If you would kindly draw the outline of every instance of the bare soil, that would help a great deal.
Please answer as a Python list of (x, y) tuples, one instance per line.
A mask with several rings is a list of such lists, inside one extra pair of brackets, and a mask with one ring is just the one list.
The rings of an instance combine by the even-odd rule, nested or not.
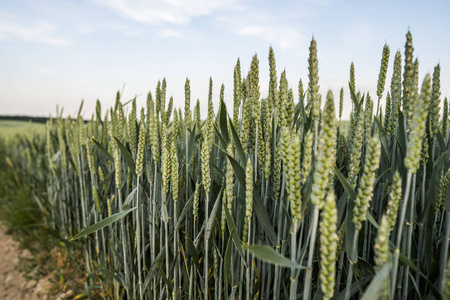
[(37, 278), (31, 272), (27, 274), (21, 270), (25, 269), (25, 264), (30, 260), (31, 256), (30, 252), (19, 248), (18, 243), (14, 241), (12, 236), (6, 233), (6, 228), (0, 225), (0, 299), (5, 300), (28, 299), (26, 300), (49, 299), (47, 292), (51, 285), (49, 281), (49, 277)]

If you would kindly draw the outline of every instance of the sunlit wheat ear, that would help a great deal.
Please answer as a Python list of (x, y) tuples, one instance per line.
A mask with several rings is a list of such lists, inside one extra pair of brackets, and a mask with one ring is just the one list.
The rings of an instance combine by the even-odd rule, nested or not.
[[(234, 184), (234, 172), (231, 164), (228, 158), (225, 158), (226, 167), (225, 170), (225, 196), (222, 200), (222, 209), (221, 226), (222, 234), (224, 234), (226, 229), (226, 211), (227, 209), (231, 216), (231, 212), (233, 205), (233, 198), (234, 198), (233, 194)], [(231, 156), (233, 155), (233, 147), (230, 142), (227, 147), (227, 154)]]
[(132, 107), (131, 112), (129, 116), (128, 123), (128, 133), (130, 142), (130, 146), (132, 155), (134, 155), (136, 151), (137, 139), (136, 127), (137, 119), (137, 115), (136, 100), (135, 98), (132, 102)]
[(238, 58), (236, 65), (234, 69), (234, 74), (233, 95), (233, 122), (236, 129), (240, 128), (239, 127), (239, 110), (241, 102), (242, 95), (241, 86), (241, 70), (240, 61)]
[(318, 70), (317, 47), (317, 44), (314, 38), (312, 38), (309, 49), (308, 70), (309, 74), (308, 99), (312, 104), (313, 113), (314, 119), (318, 119), (319, 115), (320, 106), (318, 93), (319, 87), (318, 83), (319, 79)]
[(395, 55), (393, 68), (393, 72), (391, 80), (390, 88), (391, 92), (391, 115), (389, 129), (390, 134), (393, 135), (397, 124), (398, 114), (400, 108), (401, 102), (401, 93), (402, 95), (401, 86), (401, 54), (398, 50)]
[(292, 135), (290, 130), (288, 129), (290, 128), (285, 128), (282, 134), (281, 141), (281, 152), (282, 158), (284, 165), (287, 165), (288, 163), (288, 156), (290, 151), (291, 141)]
[(410, 137), (407, 147), (406, 157), (404, 161), (405, 163), (405, 167), (414, 175), (419, 167), (421, 148), (422, 142), (424, 138), (426, 131), (426, 122), (428, 110), (426, 105), (429, 105), (430, 97), (430, 77), (431, 76), (427, 75), (424, 80), (422, 87), (421, 94), (418, 100), (414, 109), (413, 117), (411, 126)]
[(138, 149), (136, 157), (136, 174), (139, 178), (142, 174), (143, 165), (144, 153), (146, 134), (147, 135), (145, 126), (143, 124), (140, 129), (139, 136), (138, 145)]
[(314, 134), (312, 131), (308, 131), (305, 138), (303, 148), (303, 155), (302, 168), (301, 179), (301, 183), (304, 184), (311, 169), (312, 160), (313, 148)]
[(356, 93), (355, 86), (355, 69), (354, 64), (352, 61), (350, 68), (350, 76), (349, 85)]
[[(234, 195), (233, 197), (234, 181), (234, 171), (232, 166), (228, 159), (227, 158), (226, 173), (226, 186), (227, 204), (227, 208), (230, 212), (231, 211), (233, 207), (233, 201)], [(228, 155), (232, 156), (233, 152), (233, 148), (231, 144), (229, 144), (227, 148), (227, 151)]]
[(266, 142), (265, 145), (265, 154), (264, 171), (264, 175), (266, 180), (269, 180), (271, 173), (271, 147), (270, 142)]
[(200, 187), (199, 186), (199, 182), (196, 182), (195, 190), (194, 195), (193, 210), (194, 224), (196, 221), (198, 216), (199, 202), (199, 198), (200, 194), (199, 191)]
[(329, 91), (327, 95), (327, 100), (324, 109), (324, 127), (319, 142), (317, 159), (315, 165), (315, 169), (313, 177), (314, 180), (312, 188), (311, 202), (320, 208), (322, 207), (326, 191), (330, 186), (329, 175), (330, 171), (333, 167), (334, 160), (332, 154), (334, 144), (333, 140), (336, 138), (335, 133), (335, 111), (333, 94)]
[[(389, 237), (390, 235), (388, 215), (383, 215), (380, 225), (378, 229), (378, 233), (375, 241), (374, 248), (376, 269), (380, 269), (389, 259)], [(388, 279), (386, 278), (382, 288), (379, 294), (379, 299), (387, 299), (388, 293)]]
[(441, 129), (442, 135), (444, 138), (444, 140), (447, 136), (449, 124), (449, 109), (448, 100), (446, 96), (444, 99), (442, 118), (442, 122)]
[(171, 157), (170, 150), (170, 144), (167, 131), (167, 127), (164, 125), (162, 125), (161, 152), (162, 150), (161, 159), (161, 167), (162, 177), (163, 195), (165, 199), (166, 199), (169, 189), (169, 184), (171, 176), (171, 165), (170, 161)]
[(364, 138), (364, 142), (366, 142), (368, 138), (371, 134), (371, 127), (373, 116), (373, 101), (369, 93), (367, 93), (365, 110), (364, 113), (365, 117), (364, 118), (364, 131), (365, 133)]
[(208, 194), (210, 189), (211, 183), (210, 170), (209, 163), (210, 153), (210, 149), (209, 142), (205, 141), (202, 146), (201, 153), (201, 161), (202, 159), (201, 168), (202, 180), (206, 194)]
[(290, 204), (291, 209), (292, 217), (297, 220), (301, 220), (302, 216), (301, 215), (301, 183), (300, 160), (300, 155), (301, 153), (300, 148), (301, 146), (299, 137), (295, 134), (289, 148), (286, 162), (286, 166), (288, 193), (289, 191), (288, 197)]
[(190, 128), (191, 116), (190, 102), (191, 96), (190, 81), (187, 77), (186, 79), (185, 84), (185, 102), (184, 121), (187, 128)]
[(115, 176), (116, 186), (118, 190), (120, 190), (121, 182), (121, 161), (117, 143), (117, 141), (114, 141), (113, 135), (112, 131), (110, 132), (112, 143), (113, 155), (115, 172)]
[(169, 100), (168, 107), (166, 113), (166, 115), (165, 120), (166, 118), (166, 124), (169, 125), (169, 123), (173, 110), (173, 97), (170, 97)]
[(287, 106), (288, 90), (288, 84), (286, 76), (286, 70), (281, 73), (278, 95), (278, 104), (279, 102), (278, 110), (279, 108), (278, 123), (281, 128), (282, 128), (286, 127), (287, 123), (286, 116), (287, 112), (286, 111)]
[(350, 162), (349, 169), (349, 176), (348, 176), (352, 183), (352, 187), (355, 188), (357, 184), (357, 176), (359, 172), (360, 168), (361, 160), (361, 151), (363, 143), (364, 131), (364, 116), (361, 111), (357, 117), (357, 121), (355, 126), (356, 130), (355, 135), (352, 141), (351, 148)]
[(259, 84), (259, 60), (257, 55), (255, 54), (252, 59), (250, 69), (250, 96), (252, 100), (252, 107), (253, 119), (258, 120), (259, 116), (259, 101), (260, 97)]
[(339, 120), (341, 119), (342, 115), (343, 106), (344, 96), (344, 90), (342, 87), (340, 91), (339, 109), (338, 116), (339, 114)]
[(161, 86), (160, 95), (160, 105), (161, 121), (163, 124), (167, 124), (166, 102), (166, 95), (167, 83), (165, 78), (163, 78)]
[(389, 246), (390, 226), (389, 217), (386, 213), (385, 215), (383, 215), (381, 223), (378, 229), (378, 233), (375, 242), (374, 247), (376, 268), (380, 268), (387, 262), (389, 253)]
[(368, 144), (361, 182), (358, 190), (357, 197), (355, 202), (353, 223), (355, 224), (358, 231), (362, 229), (362, 224), (366, 219), (366, 214), (372, 199), (373, 187), (376, 175), (376, 172), (379, 166), (379, 162), (381, 153), (381, 145), (380, 141), (376, 135), (368, 141)]
[(179, 168), (178, 160), (177, 149), (176, 151), (175, 141), (172, 141), (171, 146), (171, 171), (172, 191), (173, 199), (174, 203), (177, 203), (179, 195), (179, 177), (178, 166)]
[(180, 121), (178, 119), (178, 114), (176, 109), (173, 117), (172, 126), (172, 130), (173, 140), (177, 140), (180, 135), (179, 136), (180, 132), (179, 129), (180, 125)]
[(396, 223), (398, 211), (399, 204), (401, 203), (402, 199), (402, 180), (400, 175), (397, 170), (394, 174), (393, 181), (390, 194), (388, 206), (386, 213), (389, 224), (389, 231), (392, 231)]
[(337, 213), (335, 195), (331, 190), (326, 197), (325, 204), (322, 211), (320, 225), (320, 270), (321, 288), (324, 295), (322, 299), (332, 299), (334, 294), (337, 245), (338, 238), (336, 233), (337, 225)]
[(152, 148), (152, 152), (153, 160), (157, 163), (159, 159), (160, 155), (160, 151), (159, 146), (160, 146), (159, 141), (158, 129), (157, 122), (157, 117), (152, 117), (151, 126), (149, 131), (150, 135), (150, 139)]
[(276, 62), (274, 52), (271, 46), (269, 49), (269, 54), (268, 58), (269, 62), (269, 74), (270, 78), (269, 87), (269, 93), (268, 97), (269, 103), (269, 109), (272, 110), (277, 104), (277, 79)]
[(378, 80), (377, 87), (377, 94), (378, 98), (381, 98), (383, 93), (386, 79), (386, 75), (389, 61), (390, 50), (387, 44), (385, 44), (383, 48), (382, 55), (381, 63)]
[(440, 89), (440, 65), (438, 64), (434, 69), (432, 81), (432, 87), (430, 103), (429, 108), (429, 115), (431, 131), (434, 137), (438, 134), (439, 124), (440, 114), (439, 116), (440, 108), (440, 98), (441, 94)]
[(146, 117), (146, 128), (149, 129), (151, 125), (152, 119), (154, 115), (154, 103), (153, 98), (151, 93), (150, 91), (147, 95), (147, 99), (146, 104), (147, 108)]
[(249, 225), (250, 225), (253, 213), (253, 170), (252, 165), (250, 159), (248, 159), (246, 169), (246, 184), (245, 201), (246, 205), (245, 212), (245, 219), (243, 235), (243, 239), (244, 243), (248, 243), (249, 231)]
[(450, 168), (448, 169), (446, 173), (445, 172), (445, 171), (443, 167), (441, 174), (438, 187), (438, 197), (436, 203), (435, 210), (437, 214), (440, 210), (444, 208), (445, 202), (446, 197), (449, 186), (450, 180)]
[(197, 99), (196, 105), (194, 109), (195, 122), (196, 122), (197, 131), (200, 131), (201, 129), (201, 122), (200, 105), (200, 101)]
[(208, 116), (206, 122), (205, 135), (205, 139), (202, 146), (201, 153), (201, 160), (202, 160), (201, 164), (203, 183), (206, 194), (208, 194), (210, 190), (211, 183), (210, 164), (209, 162), (211, 149), (213, 141), (212, 141), (214, 130), (214, 115), (212, 103), (212, 79), (210, 79), (210, 90), (208, 104)]
[(407, 40), (405, 46), (405, 61), (403, 77), (403, 87), (402, 106), (403, 112), (406, 118), (406, 123), (409, 128), (411, 122), (410, 118), (411, 114), (410, 113), (412, 109), (411, 104), (411, 98), (413, 83), (414, 72), (413, 59), (413, 52), (414, 50), (412, 40), (412, 36), (410, 32), (406, 34)]
[[(243, 142), (242, 145), (244, 153), (248, 152), (247, 151), (248, 145), (248, 140), (250, 136), (251, 116), (251, 99), (247, 98), (243, 98), (242, 116), (241, 135), (240, 137)], [(248, 90), (248, 80), (245, 80), (245, 84), (244, 88)]]

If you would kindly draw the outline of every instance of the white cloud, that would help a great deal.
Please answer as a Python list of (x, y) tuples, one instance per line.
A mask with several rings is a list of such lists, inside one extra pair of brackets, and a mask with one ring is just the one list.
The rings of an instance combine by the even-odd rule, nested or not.
[(69, 44), (69, 41), (65, 38), (58, 36), (56, 27), (48, 23), (41, 23), (33, 26), (29, 25), (23, 25), (18, 22), (4, 21), (0, 21), (0, 40), (20, 39), (25, 41), (40, 42), (45, 44), (54, 45), (60, 46)]
[(247, 26), (236, 30), (238, 35), (253, 37), (259, 38), (278, 46), (283, 50), (289, 50), (295, 48), (301, 38), (300, 34), (296, 31), (284, 26), (271, 26), (256, 25), (252, 26)]
[(218, 11), (231, 9), (236, 0), (192, 0), (188, 1), (182, 0), (162, 0), (158, 1), (132, 0), (92, 0), (99, 4), (110, 8), (116, 11), (124, 17), (140, 23), (151, 24), (160, 24), (165, 23), (177, 25), (188, 25), (193, 18), (210, 15)]

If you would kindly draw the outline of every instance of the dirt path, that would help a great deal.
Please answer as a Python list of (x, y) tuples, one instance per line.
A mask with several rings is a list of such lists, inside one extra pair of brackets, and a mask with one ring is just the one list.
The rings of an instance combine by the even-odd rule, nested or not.
[(24, 274), (18, 270), (18, 267), (24, 259), (31, 256), (31, 255), (28, 251), (19, 249), (17, 243), (13, 240), (12, 236), (6, 234), (6, 228), (0, 225), (0, 299), (5, 300), (28, 299), (26, 300), (46, 299), (45, 292), (45, 286), (49, 279), (42, 279), (38, 281), (32, 279), (27, 281)]

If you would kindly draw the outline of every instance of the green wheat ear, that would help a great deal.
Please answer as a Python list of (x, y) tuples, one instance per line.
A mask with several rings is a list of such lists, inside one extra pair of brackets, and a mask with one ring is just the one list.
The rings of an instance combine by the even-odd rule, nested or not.
[(142, 175), (143, 164), (144, 152), (146, 133), (146, 129), (144, 125), (145, 124), (142, 124), (140, 129), (139, 136), (138, 149), (136, 157), (136, 176), (139, 177)]
[(356, 92), (355, 87), (355, 69), (354, 64), (352, 61), (350, 68), (350, 77), (349, 84), (352, 89)]
[(327, 195), (321, 216), (322, 216), (320, 223), (320, 265), (321, 273), (320, 271), (321, 288), (324, 295), (322, 299), (332, 299), (334, 294), (335, 279), (336, 257), (338, 237), (336, 232), (337, 228), (337, 212), (335, 196), (333, 191), (330, 191)]
[(194, 195), (193, 211), (194, 223), (194, 225), (197, 219), (199, 206), (199, 195), (200, 197), (199, 188), (199, 182), (197, 181), (196, 183)]
[(312, 104), (313, 115), (314, 119), (318, 119), (319, 117), (320, 104), (318, 92), (319, 90), (318, 79), (319, 81), (318, 69), (317, 46), (317, 44), (314, 38), (312, 38), (309, 49), (309, 53), (308, 66), (309, 76), (308, 99)]
[(273, 108), (276, 107), (277, 101), (277, 79), (276, 62), (274, 52), (271, 46), (269, 49), (269, 54), (268, 58), (269, 62), (269, 74), (270, 78), (269, 85), (269, 92), (268, 99), (269, 109), (271, 112)]
[(406, 118), (406, 123), (409, 127), (411, 122), (410, 117), (410, 112), (412, 109), (411, 104), (411, 100), (414, 74), (413, 55), (414, 48), (412, 42), (412, 36), (409, 31), (406, 36), (407, 40), (405, 46), (405, 61), (403, 79), (403, 91), (402, 104), (403, 112)]
[(352, 183), (352, 187), (355, 188), (357, 184), (357, 176), (359, 172), (360, 168), (361, 160), (361, 151), (363, 143), (364, 129), (364, 116), (362, 112), (358, 112), (360, 113), (352, 118), (354, 118), (355, 133), (353, 138), (351, 137), (348, 138), (349, 142), (351, 142), (351, 150), (349, 170), (349, 174), (348, 176)]
[(448, 100), (446, 96), (444, 99), (443, 109), (442, 120), (442, 125), (441, 129), (443, 138), (446, 139), (448, 131), (449, 121), (449, 109)]
[(201, 121), (200, 106), (200, 102), (198, 98), (196, 104), (196, 105), (194, 109), (194, 113), (196, 125), (198, 131), (201, 130)]
[(427, 115), (428, 111), (427, 106), (429, 104), (431, 91), (430, 90), (430, 75), (427, 75), (424, 80), (422, 87), (421, 94), (418, 100), (414, 110), (412, 122), (409, 143), (408, 141), (406, 156), (404, 161), (405, 163), (405, 167), (413, 174), (415, 174), (419, 166), (422, 142), (426, 133), (426, 125)]
[(383, 93), (385, 84), (386, 76), (388, 65), (389, 60), (390, 50), (387, 44), (385, 44), (383, 48), (381, 64), (379, 74), (377, 86), (377, 94), (378, 98), (381, 98)]
[(438, 64), (434, 69), (432, 81), (431, 103), (429, 107), (430, 111), (429, 110), (429, 115), (431, 130), (435, 137), (438, 133), (440, 115), (439, 117), (440, 106), (439, 108), (440, 102), (440, 98), (441, 94), (440, 89), (440, 65)]
[(136, 126), (137, 120), (136, 97), (132, 102), (132, 108), (128, 121), (128, 133), (130, 142), (130, 146), (132, 155), (135, 155), (136, 152), (137, 138)]
[(402, 200), (402, 179), (397, 170), (394, 174), (392, 187), (391, 188), (390, 199), (388, 205), (387, 211), (386, 212), (387, 218), (389, 222), (389, 231), (392, 231), (396, 223), (399, 205)]
[(238, 128), (239, 120), (239, 110), (241, 102), (242, 93), (241, 88), (241, 72), (240, 61), (238, 58), (234, 71), (234, 75), (233, 96), (233, 122), (236, 129)]
[(333, 167), (333, 156), (332, 154), (335, 136), (335, 111), (333, 94), (330, 90), (327, 95), (327, 100), (324, 109), (324, 127), (320, 138), (316, 163), (316, 168), (313, 175), (314, 181), (312, 188), (311, 202), (320, 208), (322, 207), (326, 191), (329, 187), (330, 183), (329, 176), (330, 171)]
[(362, 229), (362, 224), (366, 219), (366, 214), (370, 204), (372, 197), (373, 189), (373, 185), (375, 180), (376, 172), (379, 166), (379, 162), (381, 154), (381, 144), (379, 138), (376, 136), (369, 140), (368, 144), (363, 173), (361, 178), (361, 182), (358, 191), (357, 197), (355, 202), (353, 223), (355, 224), (358, 231)]
[(171, 173), (172, 179), (171, 177), (172, 185), (172, 189), (173, 199), (174, 203), (177, 203), (179, 195), (179, 173), (178, 168), (179, 166), (178, 161), (178, 157), (176, 149), (175, 141), (172, 141), (171, 148)]
[[(234, 181), (234, 170), (229, 160), (227, 158), (226, 171), (226, 188), (227, 208), (230, 212), (231, 211), (233, 206), (233, 201), (234, 195), (233, 197)], [(231, 143), (227, 146), (227, 151), (228, 155), (232, 156), (233, 154), (233, 147)]]
[(302, 216), (301, 215), (301, 183), (300, 160), (300, 155), (301, 153), (300, 148), (301, 146), (300, 139), (296, 134), (292, 141), (291, 141), (287, 157), (286, 165), (287, 167), (287, 184), (289, 193), (288, 198), (290, 202), (292, 216), (297, 220), (301, 220)]
[(401, 102), (401, 92), (402, 94), (401, 87), (401, 53), (397, 50), (394, 60), (393, 73), (391, 81), (391, 103), (392, 108), (391, 112), (391, 118), (389, 128), (390, 134), (393, 135), (397, 124), (398, 114)]
[(391, 121), (391, 99), (389, 91), (386, 96), (385, 113), (384, 123), (384, 127), (387, 132), (388, 136), (392, 135), (389, 129)]
[(302, 170), (301, 183), (304, 184), (311, 169), (312, 160), (313, 148), (314, 134), (312, 131), (308, 131), (306, 134), (304, 142), (303, 151)]
[(188, 128), (190, 127), (191, 116), (190, 103), (191, 93), (190, 86), (190, 82), (188, 78), (186, 78), (185, 85), (185, 108), (184, 121), (187, 129)]
[[(375, 241), (374, 248), (376, 269), (380, 270), (382, 266), (388, 261), (389, 257), (389, 238), (390, 234), (388, 217), (387, 215), (383, 215), (380, 225), (378, 229), (378, 233)], [(388, 293), (388, 279), (386, 278), (384, 282), (381, 290), (379, 294), (379, 299), (387, 299)]]
[(246, 187), (245, 200), (246, 202), (245, 219), (243, 237), (244, 244), (248, 242), (248, 232), (250, 228), (249, 228), (253, 213), (253, 170), (252, 165), (250, 159), (247, 160), (246, 173)]

